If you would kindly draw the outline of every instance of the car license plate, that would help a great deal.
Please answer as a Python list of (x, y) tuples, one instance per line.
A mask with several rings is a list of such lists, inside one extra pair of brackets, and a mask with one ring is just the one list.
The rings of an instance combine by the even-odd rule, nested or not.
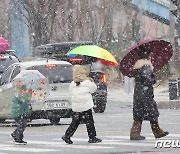
[(45, 105), (46, 108), (51, 108), (52, 109), (56, 108), (57, 109), (58, 108), (67, 107), (67, 102), (65, 101), (59, 101), (55, 102), (46, 102)]

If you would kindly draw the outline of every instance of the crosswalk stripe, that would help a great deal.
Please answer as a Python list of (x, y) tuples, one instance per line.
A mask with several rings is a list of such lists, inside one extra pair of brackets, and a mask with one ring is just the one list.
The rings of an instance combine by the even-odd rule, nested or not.
[(107, 144), (112, 145), (123, 145), (136, 146), (142, 146), (140, 147), (145, 146), (151, 146), (155, 145), (151, 143), (147, 143), (143, 142), (144, 143), (140, 142), (116, 142), (110, 141), (112, 142), (102, 142), (101, 144), (109, 145)]
[(116, 145), (123, 145), (134, 146), (138, 147), (137, 146), (143, 147), (141, 146), (149, 146), (153, 147), (154, 145), (155, 144), (145, 143), (132, 143), (128, 142), (130, 143), (120, 142), (115, 142), (111, 143), (103, 143), (101, 144), (106, 144), (107, 145), (108, 144), (113, 145), (111, 144)]
[(36, 148), (29, 148), (31, 147), (27, 148), (22, 147), (22, 146), (21, 144), (21, 149), (19, 146), (15, 147), (6, 147), (0, 148), (0, 150), (5, 151), (14, 151), (25, 152), (29, 151), (27, 152), (34, 152), (38, 153), (43, 152), (49, 152), (62, 151), (62, 150), (48, 149), (46, 149), (42, 148), (44, 149)]
[(0, 144), (0, 148), (6, 147), (11, 145), (8, 144)]
[[(126, 135), (122, 136), (124, 135), (120, 136), (102, 136), (104, 137), (114, 139), (125, 139), (130, 140), (130, 136), (124, 136)], [(180, 138), (180, 134), (170, 134), (165, 137), (164, 137), (160, 139), (174, 138)], [(146, 135), (142, 135), (146, 137), (146, 139), (151, 140), (155, 140), (155, 137), (153, 135), (149, 134), (144, 134)]]
[[(126, 140), (127, 136), (116, 136), (116, 138), (120, 138), (123, 140), (116, 139), (115, 141), (114, 139), (110, 140), (106, 139), (102, 139), (102, 142), (98, 144), (102, 145), (100, 144), (107, 145), (112, 145), (110, 146), (117, 145), (123, 145), (138, 146), (150, 146), (154, 145), (155, 141), (154, 139), (152, 143), (151, 144), (151, 140), (149, 143), (149, 139), (147, 143), (147, 141), (140, 142), (142, 141), (137, 141), (133, 142), (135, 141), (130, 141), (129, 139), (125, 141), (123, 139), (125, 138)], [(86, 141), (83, 139), (77, 138), (75, 138), (71, 140), (75, 141)], [(105, 137), (112, 138), (112, 136), (102, 136)], [(89, 146), (91, 146), (90, 144)]]
[(115, 147), (104, 146), (100, 146), (101, 143), (95, 144), (97, 145), (87, 144), (79, 144), (75, 143), (70, 145), (63, 142), (52, 142), (38, 141), (28, 141), (29, 144), (37, 144), (35, 145), (39, 144), (44, 145), (49, 145), (49, 146), (51, 145), (53, 147), (63, 147), (72, 148), (87, 149), (96, 149), (109, 148), (113, 148)]
[[(65, 148), (84, 149), (88, 150), (94, 149), (92, 150), (101, 149), (114, 149), (118, 147), (118, 145), (121, 146), (126, 145), (124, 146), (140, 147), (144, 146), (149, 147), (154, 147), (156, 140), (152, 134), (146, 134), (146, 140), (140, 141), (131, 141), (127, 135), (111, 136), (99, 136), (102, 140), (102, 142), (101, 143), (93, 144), (88, 143), (88, 138), (82, 138), (72, 137), (72, 139), (74, 142), (74, 144), (69, 145), (65, 143), (65, 142), (58, 138), (51, 139), (50, 141), (42, 141), (28, 140), (28, 145), (24, 146), (25, 145), (21, 146), (15, 145), (13, 143), (9, 144), (6, 143), (10, 143), (10, 141), (9, 141), (4, 144), (0, 144), (0, 151), (11, 151), (28, 152), (26, 151), (39, 153), (44, 152), (50, 152), (63, 151), (60, 149)], [(177, 137), (177, 139), (180, 135), (175, 134), (171, 134), (169, 135), (168, 135), (168, 139)], [(48, 149), (41, 147), (49, 147)], [(0, 153), (1, 154), (7, 154), (5, 153)], [(165, 138), (162, 139), (167, 139), (167, 137)]]
[[(115, 140), (119, 139), (117, 140), (122, 139), (123, 139), (124, 142), (124, 139), (127, 139), (127, 141), (130, 141), (130, 137), (128, 136), (102, 136), (106, 138), (111, 138), (112, 140), (117, 139)], [(155, 140), (155, 138), (153, 137), (148, 137), (150, 136), (146, 137), (147, 140), (148, 138), (148, 142), (150, 140)], [(144, 141), (146, 141), (145, 139)]]
[(180, 138), (180, 134), (170, 134), (166, 137), (173, 137)]
[[(123, 145), (138, 146), (153, 146), (155, 144), (155, 140), (151, 141), (152, 140), (148, 140), (148, 143), (147, 141), (143, 142), (139, 141), (138, 142), (130, 141), (129, 139), (125, 141), (124, 142), (123, 138), (128, 138), (125, 136), (116, 136), (118, 139), (119, 137), (123, 139), (121, 140), (117, 139), (113, 140), (115, 139), (110, 140), (106, 139), (102, 139), (102, 142), (97, 144), (100, 145), (112, 145), (110, 146), (117, 145)], [(87, 140), (80, 138), (75, 138), (71, 140), (75, 141), (87, 141)], [(108, 136), (107, 137), (111, 138), (113, 137)], [(91, 145), (88, 146), (91, 147)], [(105, 137), (107, 136), (102, 136)]]

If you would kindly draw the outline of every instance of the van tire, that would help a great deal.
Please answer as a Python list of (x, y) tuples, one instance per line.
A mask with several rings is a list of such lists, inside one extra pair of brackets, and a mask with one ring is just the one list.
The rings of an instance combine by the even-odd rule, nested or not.
[(51, 118), (49, 119), (51, 124), (53, 125), (57, 125), (60, 121), (60, 118)]
[(6, 119), (0, 119), (0, 123), (6, 122), (5, 121)]

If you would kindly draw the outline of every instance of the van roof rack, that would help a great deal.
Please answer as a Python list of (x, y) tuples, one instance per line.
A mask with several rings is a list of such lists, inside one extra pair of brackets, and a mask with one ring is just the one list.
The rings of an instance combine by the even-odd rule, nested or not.
[(38, 57), (36, 56), (41, 57), (56, 57), (62, 60), (67, 60), (67, 56), (66, 53), (76, 47), (82, 45), (91, 45), (94, 43), (91, 41), (81, 41), (79, 42), (68, 42), (52, 43), (46, 44), (39, 46), (36, 47), (34, 52), (33, 53), (34, 55), (32, 56)]

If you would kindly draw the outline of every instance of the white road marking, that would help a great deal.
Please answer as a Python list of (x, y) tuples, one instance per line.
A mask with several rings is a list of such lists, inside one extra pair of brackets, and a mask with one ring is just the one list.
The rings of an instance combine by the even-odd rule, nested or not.
[(19, 145), (21, 146), (13, 147), (6, 147), (0, 148), (0, 150), (5, 151), (12, 151), (27, 152), (33, 152), (37, 153), (44, 152), (49, 152), (62, 151), (62, 150), (48, 149), (46, 149), (42, 148), (44, 149), (36, 148), (29, 148), (19, 147), (22, 146), (26, 146), (24, 145)]
[[(37, 141), (28, 141), (29, 144), (36, 144), (36, 145), (38, 144), (43, 145), (47, 145), (53, 147), (61, 147), (66, 148), (64, 147), (70, 148), (74, 148), (78, 149), (76, 148), (83, 149), (102, 149), (109, 148), (113, 148), (115, 147), (104, 146), (100, 146), (101, 143), (97, 143), (96, 145), (94, 144), (88, 144), (90, 143), (84, 144), (76, 144), (78, 143), (71, 144), (67, 144), (63, 141), (64, 142), (53, 142)], [(80, 141), (82, 141), (81, 139)]]
[(151, 143), (147, 143), (143, 142), (145, 143), (139, 142), (103, 142), (100, 144), (103, 144), (108, 145), (106, 144), (113, 145), (123, 145), (136, 146), (141, 146), (139, 147), (146, 146), (151, 146), (155, 145)]
[[(88, 143), (88, 138), (79, 138), (73, 137), (72, 140), (75, 143), (70, 145), (61, 140), (63, 139), (55, 138), (50, 141), (46, 141), (28, 140), (28, 145), (14, 145), (14, 143), (9, 141), (4, 144), (0, 144), (0, 151), (10, 151), (29, 152), (34, 152), (39, 153), (44, 152), (42, 153), (48, 152), (63, 151), (61, 150), (65, 148), (80, 149), (92, 150), (101, 149), (115, 149), (120, 147), (118, 146), (123, 146), (123, 145), (135, 147), (143, 147), (141, 146), (150, 147), (154, 147), (156, 140), (151, 134), (146, 134), (146, 138), (148, 139), (141, 141), (131, 141), (129, 138), (129, 136), (101, 136), (102, 142), (100, 143), (92, 144)], [(178, 138), (180, 135), (175, 134), (172, 134), (168, 135), (168, 138)], [(7, 154), (5, 153), (0, 153), (1, 154)], [(47, 150), (46, 148), (47, 146)]]
[(9, 144), (0, 144), (0, 148), (7, 147), (8, 146), (12, 146)]
[[(111, 146), (116, 145), (123, 145), (138, 146), (153, 146), (155, 142), (155, 140), (151, 141), (152, 140), (148, 140), (148, 143), (145, 139), (145, 141), (133, 141), (129, 140), (129, 136), (102, 136), (106, 138), (112, 138), (110, 139), (102, 139), (102, 142), (97, 144), (98, 145), (111, 145), (110, 149), (111, 148), (114, 148)], [(87, 143), (87, 138), (86, 140), (81, 138), (72, 138), (73, 141), (86, 141)], [(88, 148), (92, 146), (92, 144), (89, 144)], [(126, 139), (128, 140), (123, 140)], [(58, 138), (57, 140), (59, 140)]]
[[(124, 139), (122, 140), (126, 139), (130, 141), (130, 136), (102, 136), (104, 137), (114, 139), (119, 139), (117, 140), (122, 139)], [(144, 134), (144, 135), (146, 138), (147, 139), (143, 141), (148, 141), (146, 140), (150, 141), (148, 140), (156, 141), (155, 137), (151, 134)], [(173, 138), (180, 138), (180, 134), (171, 134), (171, 133), (165, 137), (159, 139)]]
[[(124, 142), (124, 139), (127, 139), (127, 141), (130, 141), (130, 137), (128, 136), (105, 136), (103, 137), (110, 138), (113, 140), (115, 139), (118, 140), (116, 139), (120, 140), (118, 139), (123, 139)], [(153, 137), (148, 137), (150, 136), (147, 137), (146, 135), (146, 139), (151, 140), (155, 139), (154, 140), (156, 139)], [(145, 139), (144, 141), (146, 141)]]

